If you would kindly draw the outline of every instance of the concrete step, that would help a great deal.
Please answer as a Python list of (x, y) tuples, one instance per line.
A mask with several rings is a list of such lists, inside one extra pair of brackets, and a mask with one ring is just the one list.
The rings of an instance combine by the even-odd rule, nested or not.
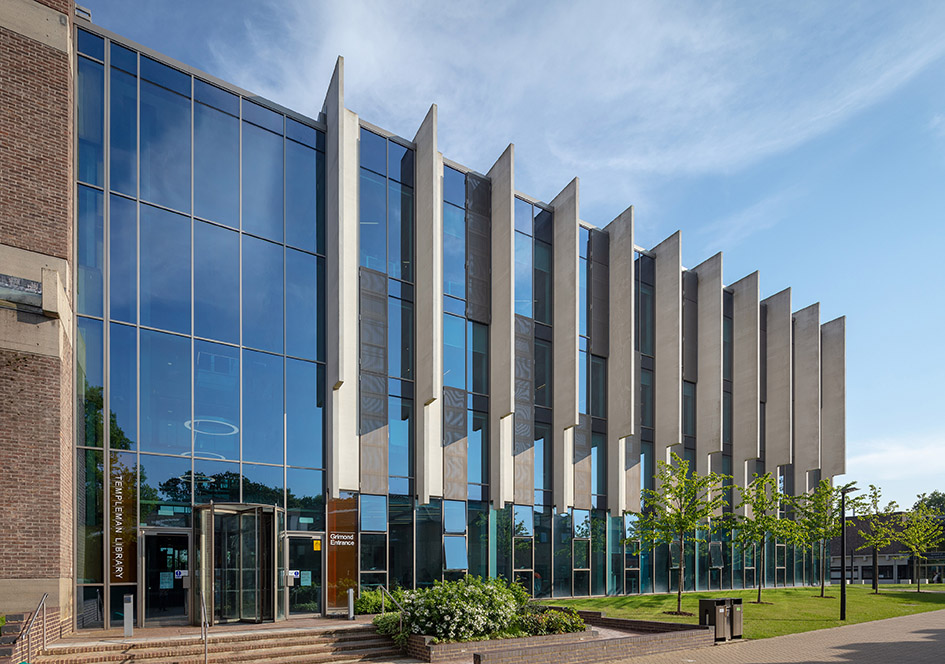
[[(240, 650), (208, 651), (208, 662), (215, 664), (242, 664), (248, 662), (266, 662), (270, 664), (337, 664), (341, 662), (352, 662), (401, 659), (403, 655), (399, 649), (391, 645), (385, 648), (376, 648), (330, 651), (300, 646), (285, 648), (275, 647), (250, 651)], [(34, 664), (90, 664), (104, 662), (158, 664), (203, 664), (204, 658), (202, 648), (199, 653), (189, 653), (158, 651), (151, 653), (137, 652), (123, 653), (108, 653), (105, 657), (100, 653), (86, 653), (61, 657), (42, 656), (34, 659)]]

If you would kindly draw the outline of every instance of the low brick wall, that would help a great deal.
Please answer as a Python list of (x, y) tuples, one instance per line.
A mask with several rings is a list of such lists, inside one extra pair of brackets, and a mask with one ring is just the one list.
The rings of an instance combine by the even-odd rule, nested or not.
[(584, 643), (583, 647), (597, 639), (597, 633), (590, 629), (583, 632), (494, 640), (431, 644), (432, 637), (412, 634), (409, 636), (406, 650), (408, 656), (428, 662), (437, 663), (467, 658), (474, 653), (477, 658), (480, 654), (517, 650), (530, 651), (536, 648), (544, 648), (550, 652), (561, 652), (561, 646), (576, 643)]
[[(28, 647), (31, 641), (32, 653), (34, 657), (42, 651), (43, 645), (43, 617), (41, 613), (37, 617), (28, 633), (26, 629), (33, 612), (7, 615), (7, 623), (0, 631), (0, 664), (18, 664), (29, 659), (28, 654)], [(48, 645), (59, 639), (67, 629), (60, 619), (60, 612), (58, 607), (51, 607), (46, 610), (46, 644)]]

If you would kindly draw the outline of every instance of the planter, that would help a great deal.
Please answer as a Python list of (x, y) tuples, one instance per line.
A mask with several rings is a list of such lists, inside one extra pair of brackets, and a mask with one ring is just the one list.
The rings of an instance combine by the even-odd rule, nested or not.
[(430, 636), (411, 634), (408, 639), (406, 650), (407, 655), (431, 663), (447, 662), (460, 659), (467, 659), (474, 654), (493, 652), (514, 649), (565, 645), (593, 640), (599, 636), (596, 631), (589, 629), (582, 632), (503, 639), (443, 643), (433, 644)]

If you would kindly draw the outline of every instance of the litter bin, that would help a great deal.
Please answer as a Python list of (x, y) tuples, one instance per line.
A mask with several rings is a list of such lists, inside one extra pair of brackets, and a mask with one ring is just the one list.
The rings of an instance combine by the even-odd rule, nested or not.
[(729, 614), (730, 618), (730, 638), (735, 639), (741, 639), (743, 635), (743, 623), (742, 598), (729, 598), (730, 606)]
[(714, 636), (716, 642), (723, 641), (727, 641), (730, 637), (730, 621), (729, 617), (730, 605), (729, 600), (723, 598), (699, 599), (699, 611), (700, 625), (709, 626), (714, 626)]

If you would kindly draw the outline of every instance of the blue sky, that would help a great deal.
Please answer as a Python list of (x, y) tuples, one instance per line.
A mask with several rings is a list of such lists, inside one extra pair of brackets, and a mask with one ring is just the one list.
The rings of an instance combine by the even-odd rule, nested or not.
[(691, 267), (722, 249), (727, 284), (759, 269), (763, 297), (791, 286), (795, 310), (820, 301), (822, 321), (847, 316), (847, 479), (883, 487), (885, 496), (911, 506), (916, 493), (945, 488), (945, 403), (939, 377), (945, 367), (942, 259), (945, 246), (945, 3), (721, 2), (517, 2), (439, 3), (138, 0), (84, 0), (96, 24), (307, 115), (317, 116), (336, 56), (345, 56), (347, 106), (368, 121), (411, 139), (432, 102), (439, 106), (439, 147), (447, 157), (485, 173), (510, 141), (516, 144), (516, 188), (548, 202), (576, 175), (581, 179), (581, 218), (602, 227), (629, 205), (635, 205), (638, 244), (652, 246), (681, 228), (684, 264)]

